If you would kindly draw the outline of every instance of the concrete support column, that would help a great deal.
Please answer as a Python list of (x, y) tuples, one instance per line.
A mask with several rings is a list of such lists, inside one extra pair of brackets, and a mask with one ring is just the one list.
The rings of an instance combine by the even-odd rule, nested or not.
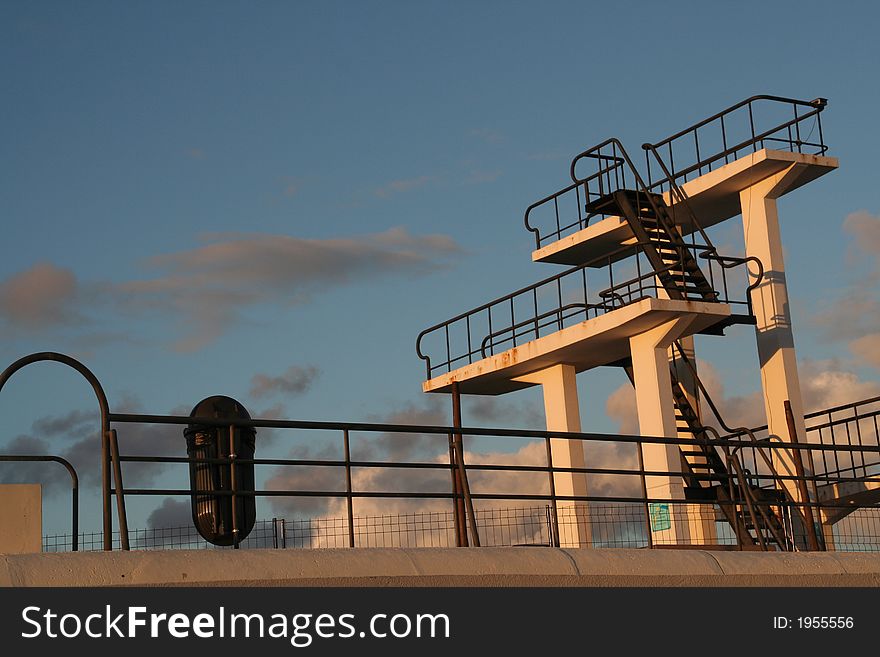
[[(668, 350), (673, 341), (679, 338), (692, 322), (692, 317), (679, 317), (631, 338), (630, 342), (640, 435), (675, 438), (678, 434), (671, 381)], [(659, 503), (651, 504), (652, 518), (651, 537), (655, 544), (704, 544), (714, 538), (714, 514), (711, 506)], [(644, 469), (674, 473), (681, 471), (681, 453), (678, 445), (643, 444)], [(648, 498), (684, 500), (684, 481), (679, 475), (645, 477)]]
[[(640, 435), (676, 437), (678, 432), (675, 415), (668, 358), (668, 347), (687, 327), (692, 318), (682, 318), (671, 320), (655, 328), (630, 338), (630, 342)], [(680, 471), (680, 451), (677, 445), (645, 444), (643, 450), (646, 470)], [(683, 484), (680, 477), (667, 477), (653, 476), (646, 479), (649, 496), (683, 499)]]
[[(806, 440), (803, 408), (792, 328), (776, 199), (788, 189), (791, 174), (789, 169), (745, 189), (740, 194), (745, 242), (745, 254), (760, 259), (764, 269), (763, 281), (752, 294), (753, 310), (757, 320), (756, 331), (762, 388), (769, 433), (787, 441), (791, 440), (785, 414), (784, 401), (790, 401), (799, 443)], [(794, 464), (789, 454), (776, 450), (774, 464), (781, 475), (795, 474)], [(799, 498), (796, 482), (788, 482), (786, 486), (795, 500)]]
[[(752, 294), (753, 310), (757, 320), (756, 331), (762, 388), (769, 433), (787, 441), (794, 439), (787, 423), (784, 404), (787, 399), (791, 404), (797, 442), (806, 442), (804, 415), (792, 327), (777, 204), (777, 199), (786, 192), (800, 173), (795, 165), (740, 192), (746, 255), (757, 257), (763, 265), (764, 275), (762, 282)], [(794, 475), (796, 471), (791, 454), (787, 451), (773, 450), (773, 466), (780, 475)], [(801, 494), (796, 481), (782, 481), (791, 498), (801, 501)], [(833, 545), (832, 527), (822, 524), (827, 545)], [(798, 519), (794, 532), (801, 534), (805, 531)], [(805, 458), (804, 471), (807, 476), (812, 475), (808, 462)]]
[[(575, 369), (572, 365), (560, 364), (517, 378), (521, 381), (540, 384), (543, 392), (547, 431), (581, 432), (581, 426)], [(592, 544), (588, 507), (586, 502), (560, 501), (558, 505), (560, 543), (562, 547), (588, 547)], [(554, 467), (585, 468), (584, 447), (582, 441), (555, 439), (551, 441), (551, 454)], [(572, 473), (555, 473), (554, 478), (555, 491), (558, 496), (587, 496), (586, 474)]]

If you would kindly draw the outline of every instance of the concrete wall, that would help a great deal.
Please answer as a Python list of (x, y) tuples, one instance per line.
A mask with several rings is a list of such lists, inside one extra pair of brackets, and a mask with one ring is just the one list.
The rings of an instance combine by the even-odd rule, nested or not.
[(293, 586), (773, 586), (880, 586), (880, 554), (840, 553), (770, 553), (685, 550), (514, 548), (423, 548), (417, 549), (221, 550), (0, 555), (0, 586), (156, 586), (179, 585)]
[(42, 512), (41, 489), (40, 484), (0, 484), (0, 553), (16, 554), (29, 553), (39, 553), (42, 548)]

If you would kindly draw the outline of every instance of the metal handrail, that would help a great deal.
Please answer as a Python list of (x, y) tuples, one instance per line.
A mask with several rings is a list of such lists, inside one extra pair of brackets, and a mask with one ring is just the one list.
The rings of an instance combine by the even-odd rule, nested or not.
[[(234, 419), (230, 420), (210, 417), (160, 416), (137, 414), (110, 414), (113, 423), (153, 423), (186, 425), (192, 423), (208, 426), (333, 430), (340, 432), (346, 438), (353, 431), (366, 432), (447, 436), (456, 433), (464, 437), (490, 436), (499, 437), (517, 437), (548, 442), (554, 439), (628, 444), (638, 447), (651, 444), (684, 446), (701, 445), (737, 449), (744, 445), (739, 440), (652, 437), (507, 429), (341, 422), (314, 422), (290, 420)], [(399, 498), (449, 500), (457, 500), (457, 492), (411, 490), (407, 491), (391, 490), (355, 489), (350, 483), (345, 489), (307, 490), (193, 490), (189, 488), (132, 488), (110, 492), (117, 495), (180, 496), (202, 495), (285, 498), (289, 497), (345, 499), (350, 507), (354, 499), (394, 499)], [(174, 457), (120, 456), (120, 463), (137, 462), (243, 465), (320, 466), (339, 469), (366, 468), (417, 469), (441, 472), (449, 469), (449, 464), (433, 460), (397, 461), (355, 460), (347, 452), (343, 459), (301, 459), (255, 458), (251, 459)], [(549, 456), (546, 465), (475, 463), (464, 465), (465, 473), (490, 472), (546, 473), (550, 478), (559, 474), (577, 474), (622, 475), (644, 479), (648, 477), (681, 477), (684, 473), (622, 464), (617, 467), (556, 467)], [(629, 494), (571, 495), (557, 494), (551, 486), (550, 492), (496, 492), (474, 491), (470, 496), (475, 500), (507, 500), (540, 501), (555, 504), (559, 502), (598, 502), (639, 504), (655, 503), (690, 504), (694, 502), (673, 498), (659, 498)], [(741, 495), (731, 495), (731, 503), (750, 505), (754, 519), (764, 515), (767, 531), (776, 531), (764, 508), (769, 503), (750, 496), (743, 469), (733, 467), (730, 473), (714, 473), (711, 478), (723, 485), (736, 480)], [(820, 503), (808, 500), (802, 503), (789, 501), (772, 503), (799, 508), (805, 504), (818, 507)], [(558, 520), (551, 517), (551, 535), (558, 535)], [(355, 545), (353, 532), (349, 531), (349, 546)], [(784, 480), (801, 480), (796, 476), (780, 476)], [(863, 449), (880, 453), (880, 446)], [(813, 445), (812, 449), (836, 449)], [(781, 449), (782, 445), (773, 445), (770, 449)]]
[[(748, 436), (751, 441), (751, 446), (762, 458), (769, 471), (769, 475), (774, 481), (781, 482), (790, 478), (778, 473), (773, 465), (771, 458), (767, 456), (764, 450), (769, 442), (758, 439), (752, 431), (745, 427), (730, 428), (725, 422), (714, 402), (697, 374), (696, 368), (687, 355), (680, 342), (676, 339), (674, 346), (681, 358), (686, 364), (691, 372), (694, 380), (722, 429), (730, 435), (734, 434)], [(802, 516), (802, 520), (807, 523), (797, 505), (806, 503), (808, 500), (797, 501), (783, 484), (777, 487)], [(795, 440), (790, 447), (797, 448)]]
[[(880, 402), (880, 396), (877, 396), (841, 405), (804, 414), (804, 419), (807, 420), (849, 409), (856, 410), (858, 407)], [(813, 425), (806, 428), (808, 432), (842, 425), (851, 422), (857, 418), (838, 418), (825, 423)], [(757, 433), (768, 430), (768, 424), (749, 428), (753, 433)], [(868, 415), (861, 416), (857, 419), (864, 419), (872, 417), (876, 414), (880, 415), (880, 408), (876, 411)], [(733, 432), (729, 437), (735, 437), (740, 434)]]
[(0, 462), (55, 462), (64, 466), (67, 470), (71, 478), (71, 501), (72, 551), (78, 551), (79, 523), (79, 479), (76, 471), (73, 465), (66, 459), (62, 457), (53, 455), (22, 455), (0, 454)]
[[(621, 142), (616, 137), (611, 137), (602, 142), (591, 147), (574, 156), (570, 164), (570, 177), (573, 182), (584, 182), (593, 178), (599, 175), (607, 175), (611, 171), (621, 167), (627, 163), (634, 175), (638, 176), (637, 171), (632, 163)], [(596, 174), (587, 178), (580, 178), (575, 174), (577, 162), (583, 159), (609, 160), (614, 162), (614, 166), (604, 169), (600, 169)], [(608, 156), (597, 152), (607, 146), (611, 146), (615, 154), (619, 148), (621, 154)]]
[[(568, 303), (541, 314), (532, 315), (527, 318), (495, 330), (491, 330), (478, 342), (479, 346), (468, 346), (467, 352), (455, 355), (450, 348), (446, 360), (434, 365), (430, 356), (422, 351), (422, 341), (427, 335), (441, 330), (448, 331), (452, 325), (464, 320), (469, 330), (471, 319), (486, 311), (510, 305), (517, 298), (535, 296), (538, 289), (553, 285), (560, 286), (563, 279), (581, 272), (585, 278), (587, 269), (592, 268), (598, 263), (611, 263), (618, 255), (641, 256), (646, 245), (640, 242), (621, 247), (608, 254), (593, 259), (582, 265), (577, 265), (554, 275), (464, 312), (450, 319), (427, 328), (420, 332), (416, 340), (416, 352), (419, 358), (425, 361), (427, 378), (431, 378), (434, 371), (445, 366), (451, 369), (452, 363), (466, 359), (471, 363), (474, 356), (481, 355), (485, 357), (486, 340), (528, 325), (543, 327), (551, 324), (540, 324), (540, 320), (553, 315), (560, 317), (565, 309), (579, 305), (587, 315), (590, 310), (607, 312), (616, 308), (608, 305), (607, 298), (614, 297), (625, 301), (620, 305), (627, 305), (644, 298), (645, 294), (658, 289), (657, 276), (676, 269), (679, 263), (675, 262), (661, 268), (644, 272), (621, 282), (614, 282), (608, 287), (596, 293), (604, 302), (590, 303), (585, 295), (583, 304)], [(717, 255), (713, 246), (683, 244), (680, 249), (689, 251), (696, 256), (716, 262), (726, 270), (758, 259), (752, 258), (736, 258)], [(747, 289), (744, 300), (733, 299), (726, 291), (724, 297), (718, 296), (718, 303), (745, 304), (751, 315), (752, 307), (749, 293), (761, 280), (763, 269), (759, 266), (758, 280)]]
[[(92, 387), (99, 404), (101, 423), (102, 452), (101, 457), (102, 501), (105, 509), (103, 530), (104, 538), (104, 550), (112, 550), (112, 523), (109, 511), (110, 499), (109, 495), (111, 472), (117, 486), (121, 488), (121, 467), (118, 460), (118, 447), (115, 434), (109, 429), (109, 404), (103, 387), (93, 372), (81, 362), (71, 356), (55, 352), (38, 352), (23, 357), (8, 366), (0, 375), (0, 391), (14, 374), (25, 367), (40, 362), (57, 362), (75, 370), (85, 378)], [(124, 500), (117, 495), (117, 511), (121, 541), (124, 549), (128, 549), (127, 517)]]
[(653, 153), (664, 173), (666, 173), (669, 180), (670, 190), (676, 198), (673, 203), (684, 208), (690, 217), (690, 222), (693, 228), (692, 232), (697, 231), (707, 244), (711, 244), (711, 241), (697, 218), (696, 214), (689, 202), (689, 198), (684, 190), (675, 182), (675, 178), (671, 174), (653, 146), (648, 144), (643, 144), (643, 148)]
[(587, 214), (581, 217), (582, 204), (578, 190), (583, 184), (584, 190), (584, 203), (588, 202), (590, 194), (589, 183), (594, 180), (598, 182), (601, 195), (603, 188), (603, 176), (608, 176), (613, 171), (621, 167), (626, 162), (623, 158), (614, 155), (590, 154), (595, 150), (599, 149), (612, 142), (608, 140), (580, 154), (585, 157), (591, 157), (595, 159), (613, 161), (614, 165), (607, 168), (601, 168), (595, 173), (583, 179), (576, 180), (570, 185), (531, 204), (524, 213), (524, 222), (526, 229), (535, 234), (536, 242), (536, 248), (540, 248), (543, 239), (538, 228), (531, 225), (530, 216), (532, 211), (544, 204), (553, 201), (556, 205), (557, 224), (558, 220), (558, 199), (573, 190), (577, 193), (576, 203), (578, 210), (578, 221), (565, 226), (557, 226), (556, 234), (560, 234), (564, 231), (576, 225), (580, 225), (588, 221), (592, 214)]
[[(650, 181), (650, 165), (649, 172), (650, 190), (696, 171), (702, 172), (703, 167), (711, 168), (711, 164), (723, 158), (728, 162), (730, 156), (745, 148), (752, 146), (772, 138), (771, 135), (794, 126), (796, 130), (795, 139), (784, 140), (792, 146), (797, 145), (800, 153), (802, 146), (815, 146), (818, 150), (817, 154), (824, 154), (829, 149), (824, 143), (820, 114), (827, 105), (827, 98), (817, 98), (810, 101), (771, 95), (756, 95), (739, 102), (656, 143), (642, 145), (645, 150), (653, 150), (658, 157), (657, 151), (664, 146), (669, 152), (673, 177), (668, 176), (656, 182)], [(764, 131), (756, 132), (752, 105), (759, 101), (768, 101), (792, 105), (795, 117)], [(751, 137), (732, 146), (728, 146), (724, 118), (744, 107), (748, 107)], [(699, 147), (698, 130), (716, 121), (720, 122), (723, 150), (706, 157), (699, 157)], [(694, 135), (696, 151), (698, 155), (696, 163), (680, 170), (674, 169), (673, 143), (690, 134)], [(819, 143), (800, 140), (799, 123), (816, 116), (819, 133)], [(797, 107), (807, 107), (811, 110), (801, 115), (797, 114)]]
[(746, 288), (745, 293), (746, 302), (749, 310), (749, 315), (754, 315), (751, 296), (751, 292), (758, 288), (763, 281), (765, 272), (762, 261), (758, 257), (754, 256), (743, 257), (721, 256), (716, 253), (708, 252), (700, 255), (699, 257), (712, 260), (718, 262), (721, 267), (727, 269), (735, 267), (751, 262), (757, 265), (758, 271), (753, 282)]
[(546, 278), (483, 304), (477, 307), (459, 314), (454, 317), (426, 328), (419, 333), (416, 339), (416, 352), (419, 358), (427, 363), (429, 377), (432, 370), (430, 363), (430, 357), (421, 351), (421, 341), (425, 336), (490, 308), (510, 301), (516, 297), (557, 281), (578, 271), (593, 267), (596, 263), (606, 261), (611, 257), (634, 250), (632, 244), (615, 249), (612, 253), (595, 258), (581, 265), (577, 265), (552, 276)]
[(759, 100), (768, 100), (802, 106), (814, 107), (818, 111), (822, 111), (827, 105), (827, 99), (819, 98), (809, 101), (773, 95), (759, 94), (745, 99), (739, 102), (668, 137), (654, 144), (657, 147), (664, 145), (668, 142), (675, 140), (685, 135), (690, 132), (721, 118), (723, 116), (731, 113), (735, 110)]
[[(619, 148), (621, 158), (629, 167), (640, 192), (644, 194), (659, 221), (661, 216), (657, 203), (651, 192), (651, 188), (640, 175), (635, 165), (620, 141), (615, 138), (611, 138), (574, 157), (570, 166), (570, 174), (573, 180), (578, 181), (575, 172), (577, 162), (586, 157), (593, 157), (592, 152), (609, 144), (613, 146), (616, 153)], [(670, 184), (671, 188), (675, 189), (683, 205), (690, 215), (692, 224), (712, 253), (718, 253), (710, 239), (698, 221), (694, 212), (688, 202), (686, 194), (672, 180)], [(668, 231), (675, 231), (674, 227), (667, 227)]]
[[(487, 358), (486, 349), (487, 343), (491, 343), (494, 348), (495, 344), (494, 339), (495, 338), (510, 332), (514, 333), (511, 339), (516, 337), (515, 333), (516, 329), (526, 326), (535, 326), (536, 334), (540, 327), (552, 325), (553, 321), (547, 324), (540, 324), (540, 321), (548, 317), (557, 316), (556, 323), (561, 325), (564, 320), (581, 312), (588, 313), (591, 308), (595, 308), (602, 307), (602, 304), (588, 304), (574, 303), (564, 305), (557, 309), (543, 313), (531, 319), (524, 320), (516, 324), (499, 330), (489, 334), (483, 338), (480, 348), (480, 352), (483, 358)], [(565, 316), (564, 311), (577, 308), (578, 312)]]

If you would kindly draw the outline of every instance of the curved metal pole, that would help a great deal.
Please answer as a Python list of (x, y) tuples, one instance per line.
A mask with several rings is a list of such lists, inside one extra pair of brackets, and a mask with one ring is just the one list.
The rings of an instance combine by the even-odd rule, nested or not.
[[(98, 379), (84, 364), (69, 356), (55, 352), (37, 352), (21, 358), (13, 363), (0, 374), (0, 391), (12, 375), (23, 368), (33, 363), (47, 361), (61, 363), (77, 371), (91, 384), (99, 403), (101, 418), (102, 461), (103, 536), (104, 550), (108, 551), (112, 550), (112, 523), (110, 513), (110, 491), (109, 482), (110, 478), (109, 419), (109, 407), (106, 395)], [(128, 539), (127, 522), (123, 499), (120, 497), (118, 507), (122, 549), (129, 550)], [(117, 480), (118, 497), (121, 496), (122, 482)]]
[(74, 467), (69, 461), (61, 457), (52, 455), (12, 455), (0, 454), (0, 461), (11, 462), (57, 462), (64, 466), (68, 471), (71, 477), (72, 521), (72, 551), (78, 551), (79, 517), (78, 511), (79, 507), (78, 501), (79, 497), (79, 483), (78, 476)]

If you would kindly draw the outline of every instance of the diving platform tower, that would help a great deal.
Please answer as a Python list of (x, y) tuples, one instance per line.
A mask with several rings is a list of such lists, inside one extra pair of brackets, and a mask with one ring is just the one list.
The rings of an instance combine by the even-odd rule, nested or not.
[[(536, 238), (531, 260), (568, 266), (560, 273), (421, 332), (416, 349), (428, 366), (424, 392), (497, 395), (535, 385), (542, 386), (548, 431), (582, 432), (575, 374), (600, 366), (622, 366), (635, 386), (639, 431), (642, 436), (710, 438), (700, 407), (700, 396), (705, 393), (697, 373), (693, 339), (694, 334), (722, 335), (730, 324), (754, 324), (769, 434), (792, 441), (784, 406), (790, 401), (798, 441), (806, 440), (776, 199), (837, 168), (837, 159), (827, 156), (819, 118), (826, 100), (805, 101), (757, 95), (657, 143), (643, 145), (647, 167), (643, 176), (619, 141), (612, 138), (575, 156), (570, 167), (571, 184), (529, 206), (524, 223)], [(728, 476), (727, 465), (713, 448), (700, 443), (687, 450), (676, 444), (643, 443), (644, 470), (675, 474), (645, 477), (648, 498), (660, 501), (707, 499), (706, 475)], [(715, 514), (705, 505), (682, 503), (671, 522), (651, 529), (653, 544), (714, 544)], [(556, 495), (575, 499), (559, 504), (571, 519), (560, 527), (562, 545), (585, 546), (592, 544), (588, 506), (576, 501), (589, 495), (585, 473), (555, 473)], [(705, 229), (741, 215), (746, 254), (736, 257), (719, 254)], [(580, 440), (550, 440), (554, 468), (587, 468)], [(774, 531), (774, 527), (744, 527), (741, 518), (727, 517), (738, 536)], [(794, 475), (794, 465), (783, 451), (773, 466)], [(793, 499), (801, 496), (794, 484), (784, 483)]]

